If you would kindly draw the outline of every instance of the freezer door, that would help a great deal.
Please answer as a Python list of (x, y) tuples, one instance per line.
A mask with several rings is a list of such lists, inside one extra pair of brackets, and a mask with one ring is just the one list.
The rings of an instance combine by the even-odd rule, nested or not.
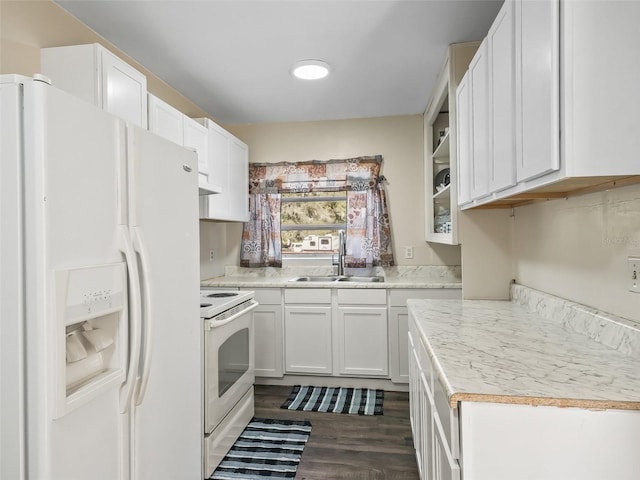
[(199, 315), (199, 254), (197, 160), (195, 153), (137, 127), (128, 126), (127, 139), (130, 208), (129, 217), (134, 247), (139, 258), (143, 303), (142, 351), (133, 417), (133, 478), (137, 480), (176, 479), (199, 479), (202, 471), (202, 330)]
[[(91, 314), (70, 317), (64, 313), (67, 305), (76, 305), (75, 298), (64, 296), (71, 304), (60, 303), (61, 272), (102, 265), (122, 265), (123, 258), (117, 246), (118, 191), (120, 166), (125, 144), (123, 122), (87, 103), (41, 82), (24, 81), (19, 135), (23, 148), (18, 160), (22, 174), (24, 203), (21, 213), (24, 237), (13, 255), (20, 256), (22, 269), (21, 302), (25, 309), (17, 320), (24, 328), (24, 355), (16, 360), (15, 366), (24, 365), (25, 376), (26, 478), (75, 480), (89, 478), (109, 480), (121, 478), (128, 470), (128, 437), (119, 408), (119, 390), (126, 371), (127, 335), (127, 298), (120, 297), (118, 308), (105, 313), (104, 318), (91, 318)], [(96, 370), (94, 377), (75, 368), (73, 387), (68, 387), (69, 373), (65, 366), (85, 355), (68, 355), (66, 339), (70, 329), (88, 322), (84, 327), (107, 335), (110, 341), (101, 343), (101, 362), (110, 372), (104, 375)], [(81, 282), (79, 296), (102, 302), (101, 294), (93, 289), (92, 285)], [(87, 346), (84, 335), (79, 333), (74, 344)]]

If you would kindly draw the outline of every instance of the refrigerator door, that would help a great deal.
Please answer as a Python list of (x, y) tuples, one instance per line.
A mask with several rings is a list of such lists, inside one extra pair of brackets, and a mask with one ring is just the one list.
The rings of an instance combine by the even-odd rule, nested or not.
[(129, 166), (129, 218), (134, 247), (139, 258), (143, 305), (142, 351), (133, 417), (133, 478), (137, 480), (184, 479), (200, 479), (202, 469), (202, 379), (201, 326), (199, 316), (199, 257), (197, 159), (195, 153), (137, 127), (128, 125), (127, 136), (127, 151)]
[[(10, 158), (20, 173), (23, 202), (13, 216), (21, 219), (21, 238), (10, 244), (3, 241), (2, 248), (12, 246), (10, 254), (19, 257), (19, 271), (16, 278), (20, 307), (9, 320), (3, 315), (3, 343), (5, 320), (16, 337), (16, 329), (22, 329), (22, 343), (16, 342), (10, 352), (2, 352), (3, 369), (7, 354), (12, 355), (14, 368), (22, 367), (24, 386), (22, 431), (14, 440), (26, 439), (19, 447), (25, 460), (24, 477), (30, 479), (119, 479), (128, 473), (128, 442), (126, 417), (119, 413), (119, 391), (127, 369), (127, 305), (125, 269), (122, 256), (117, 246), (118, 191), (120, 168), (124, 151), (124, 123), (84, 102), (41, 82), (26, 79), (18, 87), (22, 92), (12, 140), (21, 145)], [(108, 289), (118, 284), (118, 299), (110, 305), (111, 294), (100, 287), (105, 281)], [(5, 125), (5, 104), (3, 100), (3, 137), (15, 124)], [(86, 366), (68, 369), (69, 364), (83, 360)], [(85, 274), (89, 282), (68, 282)], [(2, 270), (3, 295), (7, 277), (3, 263)], [(5, 195), (3, 187), (2, 200), (4, 209)], [(94, 348), (87, 340), (93, 338)]]
[(0, 229), (0, 380), (0, 478), (25, 480), (25, 435), (24, 410), (25, 406), (24, 373), (24, 331), (23, 276), (21, 259), (23, 237), (22, 200), (21, 136), (19, 127), (21, 123), (22, 90), (19, 84), (0, 84), (0, 216), (1, 220)]

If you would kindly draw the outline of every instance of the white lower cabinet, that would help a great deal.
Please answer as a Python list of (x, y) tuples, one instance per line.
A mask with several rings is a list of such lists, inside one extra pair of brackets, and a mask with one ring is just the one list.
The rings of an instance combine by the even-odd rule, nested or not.
[(387, 295), (385, 289), (365, 289), (359, 290), (353, 289), (337, 290), (337, 327), (334, 341), (337, 347), (339, 375), (366, 376), (377, 376), (386, 377), (388, 373)]
[(261, 377), (282, 377), (284, 373), (283, 330), (283, 313), (281, 288), (257, 288), (255, 292), (255, 299), (260, 305), (254, 310), (255, 366), (255, 375)]
[[(439, 383), (434, 379), (433, 371), (428, 355), (416, 330), (409, 333), (410, 403), (411, 424), (417, 461), (421, 480), (461, 480), (460, 467), (457, 459), (459, 452), (457, 435), (444, 433), (454, 426), (457, 430), (457, 420), (453, 423), (449, 415), (454, 413), (457, 417), (457, 409), (441, 411), (437, 408), (434, 392), (434, 383)], [(443, 418), (446, 426), (443, 426)]]
[(388, 302), (389, 308), (389, 325), (388, 329), (389, 341), (389, 375), (392, 382), (397, 383), (409, 383), (408, 319), (408, 310), (406, 305), (407, 299), (461, 299), (461, 289), (442, 289), (390, 289)]
[(638, 480), (640, 471), (640, 456), (636, 455), (640, 440), (640, 414), (633, 410), (592, 410), (573, 408), (465, 401), (452, 408), (414, 320), (409, 316), (409, 366), (410, 418), (419, 472), (421, 480), (502, 480), (527, 479), (562, 480), (572, 479), (589, 480)]
[(320, 374), (333, 375), (332, 350), (332, 324), (331, 289), (285, 289), (285, 369), (286, 373), (299, 374)]

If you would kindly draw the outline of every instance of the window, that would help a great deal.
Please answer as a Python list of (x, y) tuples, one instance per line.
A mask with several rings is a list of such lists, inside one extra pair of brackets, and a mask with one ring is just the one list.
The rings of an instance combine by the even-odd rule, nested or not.
[(346, 229), (346, 191), (337, 192), (321, 192), (283, 193), (281, 200), (281, 229), (282, 253), (289, 255), (330, 254), (338, 252), (338, 231)]

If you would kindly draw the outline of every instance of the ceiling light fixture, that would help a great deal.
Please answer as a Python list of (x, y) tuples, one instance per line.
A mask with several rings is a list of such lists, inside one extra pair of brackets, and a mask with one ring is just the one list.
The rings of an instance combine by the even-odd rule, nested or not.
[(293, 75), (299, 79), (308, 80), (315, 80), (324, 78), (329, 74), (330, 68), (327, 63), (319, 60), (303, 60), (296, 63), (291, 70)]

